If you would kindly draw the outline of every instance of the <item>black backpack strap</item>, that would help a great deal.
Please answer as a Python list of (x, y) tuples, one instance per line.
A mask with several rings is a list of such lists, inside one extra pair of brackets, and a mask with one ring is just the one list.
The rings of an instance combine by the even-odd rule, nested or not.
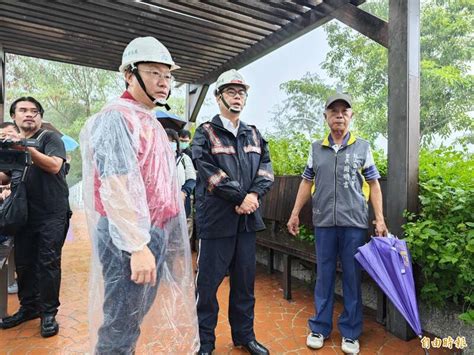
[[(178, 166), (181, 161), (182, 163), (183, 159), (183, 154), (181, 154), (178, 158), (176, 162), (176, 166)], [(184, 166), (184, 163), (183, 164)]]
[(28, 170), (29, 170), (28, 168), (30, 167), (26, 166), (25, 167), (23, 171), (22, 176), (22, 177), (20, 181), (21, 182), (23, 182), (21, 183), (25, 182)]
[(39, 135), (36, 139), (39, 141), (41, 141), (41, 138), (48, 132), (49, 132), (48, 130), (44, 129)]

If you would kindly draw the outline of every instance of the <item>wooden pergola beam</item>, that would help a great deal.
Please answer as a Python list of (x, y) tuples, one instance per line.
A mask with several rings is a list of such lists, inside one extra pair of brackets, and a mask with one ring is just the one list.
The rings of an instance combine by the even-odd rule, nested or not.
[(0, 44), (0, 123), (4, 123), (5, 100), (6, 102), (5, 93), (5, 80), (6, 82), (5, 75), (5, 52), (3, 51), (3, 47), (1, 41)]
[[(179, 28), (163, 23), (159, 24), (139, 23), (130, 20), (125, 17), (121, 19), (107, 18), (107, 20), (100, 20), (96, 17), (90, 16), (87, 22), (81, 21), (84, 12), (78, 12), (74, 6), (64, 8), (59, 4), (48, 2), (42, 3), (30, 2), (27, 6), (20, 8), (16, 5), (7, 3), (1, 5), (4, 11), (8, 11), (8, 18), (14, 14), (23, 18), (27, 16), (35, 18), (35, 22), (47, 24), (51, 22), (66, 28), (76, 28), (91, 31), (91, 32), (108, 33), (111, 37), (128, 35), (132, 38), (136, 36), (136, 31), (147, 33), (154, 33), (158, 38), (177, 37), (187, 41), (190, 38), (195, 38), (204, 44), (213, 45), (219, 44), (225, 48), (233, 48), (237, 50), (244, 49), (258, 41), (258, 39), (241, 38), (237, 36), (233, 37), (225, 34), (216, 35), (216, 32), (207, 33), (187, 28)], [(64, 10), (56, 15), (54, 11)], [(134, 32), (129, 32), (131, 28)]]
[(143, 3), (149, 3), (165, 9), (179, 12), (188, 15), (227, 25), (234, 26), (237, 28), (250, 28), (255, 27), (273, 31), (277, 30), (281, 26), (285, 26), (288, 22), (280, 18), (265, 16), (254, 11), (249, 10), (244, 7), (223, 7), (227, 1), (207, 1), (203, 2), (189, 1), (183, 2), (183, 1), (153, 0), (141, 1)]
[(388, 23), (385, 21), (351, 4), (347, 4), (331, 13), (331, 16), (369, 38), (380, 44), (386, 48), (388, 48)]
[[(120, 63), (122, 49), (136, 36), (153, 36), (160, 39), (170, 51), (176, 63), (183, 68), (175, 76), (181, 82), (195, 84), (211, 84), (221, 72), (231, 68), (239, 68), (274, 50), (331, 19), (329, 14), (339, 7), (350, 3), (357, 6), (362, 0), (261, 0), (257, 2), (248, 0), (219, 1), (215, 0), (105, 0), (101, 1), (89, 0), (0, 0), (0, 29), (5, 52), (44, 58), (79, 65), (115, 70)], [(48, 42), (56, 44), (53, 49)]]
[[(281, 29), (276, 31), (261, 41), (252, 46), (230, 60), (224, 65), (209, 73), (203, 78), (199, 79), (197, 83), (204, 83), (209, 84), (214, 82), (221, 73), (232, 68), (238, 69), (264, 56), (308, 32), (326, 23), (331, 20), (330, 14), (338, 8), (350, 3), (350, 0), (328, 0), (320, 4), (312, 11), (307, 12)], [(320, 6), (327, 3), (330, 6)]]
[[(273, 31), (252, 26), (243, 26), (239, 23), (234, 22), (230, 24), (221, 23), (199, 19), (192, 16), (185, 16), (182, 14), (142, 2), (131, 2), (128, 0), (116, 0), (113, 2), (97, 2), (86, 0), (91, 4), (110, 9), (107, 11), (115, 10), (122, 13), (128, 13), (139, 18), (145, 18), (152, 20), (158, 24), (164, 21), (172, 25), (187, 26), (197, 26), (203, 31), (211, 30), (228, 33), (234, 36), (241, 36), (245, 38), (255, 39), (255, 37), (264, 37)], [(57, 0), (55, 1), (68, 2), (70, 0)]]
[[(281, 9), (270, 5), (260, 1), (248, 0), (236, 0), (231, 6), (237, 6), (236, 9), (241, 12), (253, 17), (259, 16), (266, 21), (271, 22), (279, 21), (283, 25), (290, 21), (294, 20), (300, 15), (290, 11)], [(216, 5), (223, 5), (227, 2), (218, 0), (203, 0)]]
[[(296, 2), (293, 2), (293, 0), (262, 0), (265, 2), (269, 4), (273, 7), (282, 9), (286, 11), (291, 11), (299, 15), (304, 14), (307, 10), (307, 8), (312, 8), (312, 3), (307, 4), (307, 1), (304, 2), (304, 5), (301, 5)], [(320, 4), (321, 0), (319, 0)]]
[[(24, 37), (34, 37), (40, 37), (55, 42), (62, 40), (69, 44), (72, 42), (89, 47), (99, 47), (105, 49), (109, 52), (122, 53), (124, 45), (130, 40), (127, 36), (121, 35), (114, 35), (106, 33), (98, 33), (91, 30), (82, 31), (73, 27), (53, 28), (47, 25), (43, 25), (35, 23), (26, 23), (20, 19), (8, 18), (0, 15), (0, 21), (2, 24), (1, 29), (8, 30), (15, 32)], [(169, 48), (171, 52), (185, 52), (189, 55), (194, 55), (212, 60), (227, 60), (229, 57), (238, 53), (237, 51), (227, 50), (220, 48), (207, 46), (201, 43), (188, 43), (176, 38), (170, 37), (173, 41)], [(97, 39), (101, 39), (101, 43), (97, 43)]]
[(202, 85), (198, 85), (188, 84), (186, 90), (186, 101), (185, 105), (186, 111), (186, 117), (189, 122), (195, 122), (199, 113), (209, 88), (209, 85), (206, 84)]

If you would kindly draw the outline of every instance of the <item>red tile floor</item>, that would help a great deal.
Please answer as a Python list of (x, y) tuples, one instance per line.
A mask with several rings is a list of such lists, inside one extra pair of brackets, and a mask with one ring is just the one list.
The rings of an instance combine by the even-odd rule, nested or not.
[[(68, 238), (63, 250), (63, 271), (61, 293), (61, 306), (57, 317), (61, 327), (58, 336), (45, 339), (39, 335), (39, 320), (32, 320), (12, 329), (0, 331), (0, 355), (27, 354), (67, 354), (66, 347), (70, 349), (87, 339), (87, 307), (90, 248), (84, 214), (78, 210), (72, 218), (73, 236)], [(293, 299), (290, 303), (283, 299), (280, 284), (280, 274), (268, 275), (263, 268), (258, 268), (256, 287), (255, 329), (258, 340), (268, 347), (272, 354), (309, 354), (313, 352), (306, 347), (305, 342), (307, 331), (307, 319), (313, 314), (313, 296), (311, 290), (305, 285), (294, 282)], [(417, 339), (407, 342), (398, 339), (390, 334), (369, 315), (364, 319), (364, 333), (360, 339), (361, 347), (361, 354), (424, 354)], [(227, 316), (229, 282), (226, 278), (219, 291), (220, 313), (216, 332), (217, 338), (215, 354), (246, 354), (242, 349), (233, 348)], [(342, 354), (340, 347), (341, 337), (336, 328), (323, 349), (316, 352), (320, 354)], [(18, 307), (17, 295), (10, 295), (8, 300), (9, 314), (13, 313)], [(335, 308), (334, 317), (335, 321), (343, 307), (338, 303)], [(444, 351), (430, 349), (430, 354), (449, 353)]]

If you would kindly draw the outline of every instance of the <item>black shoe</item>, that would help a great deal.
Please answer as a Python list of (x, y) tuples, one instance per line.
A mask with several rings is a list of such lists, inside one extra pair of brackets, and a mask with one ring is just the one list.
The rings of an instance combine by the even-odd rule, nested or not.
[(255, 340), (252, 340), (246, 344), (241, 346), (245, 349), (252, 355), (269, 355), (270, 353), (267, 348), (266, 348), (261, 344)]
[(0, 324), (0, 328), (5, 329), (7, 329), (15, 327), (27, 321), (34, 319), (41, 317), (40, 316), (39, 312), (35, 311), (28, 310), (23, 308), (20, 308), (17, 313), (16, 313), (11, 316), (3, 318), (1, 323)]
[(201, 343), (201, 345), (199, 351), (198, 350), (197, 355), (211, 355), (215, 347), (213, 343)]
[(53, 336), (57, 334), (59, 330), (59, 325), (56, 320), (54, 315), (46, 315), (41, 318), (41, 336), (45, 338)]

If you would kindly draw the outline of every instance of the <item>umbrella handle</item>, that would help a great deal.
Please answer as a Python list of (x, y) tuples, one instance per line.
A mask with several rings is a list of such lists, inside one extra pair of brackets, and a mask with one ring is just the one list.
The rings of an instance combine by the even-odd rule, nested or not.
[[(423, 347), (423, 346), (422, 344), (422, 348), (423, 350), (425, 355), (429, 355), (429, 352), (427, 348)], [(420, 340), (420, 343), (422, 339), (422, 335), (418, 335), (418, 336)]]
[[(403, 264), (405, 264), (403, 256), (401, 254), (397, 249), (397, 248), (392, 245), (391, 248), (393, 251), (397, 253), (399, 257), (402, 261)], [(395, 239), (398, 240), (398, 237), (390, 233), (388, 233), (387, 236), (387, 238), (391, 239)], [(403, 274), (405, 274), (406, 271), (405, 268), (403, 268), (399, 271)]]
[[(398, 239), (398, 237), (390, 233), (388, 233), (386, 237), (390, 239)], [(385, 237), (382, 235), (372, 235), (372, 237)]]
[[(403, 256), (399, 250), (396, 247), (392, 246), (391, 249), (398, 254), (398, 256), (401, 260), (403, 265), (404, 263), (405, 265), (405, 261)], [(393, 235), (394, 234), (388, 233), (387, 236), (387, 238), (392, 239), (397, 239), (398, 241), (398, 237)], [(405, 268), (403, 268), (399, 271), (403, 274), (405, 274), (406, 271)]]

